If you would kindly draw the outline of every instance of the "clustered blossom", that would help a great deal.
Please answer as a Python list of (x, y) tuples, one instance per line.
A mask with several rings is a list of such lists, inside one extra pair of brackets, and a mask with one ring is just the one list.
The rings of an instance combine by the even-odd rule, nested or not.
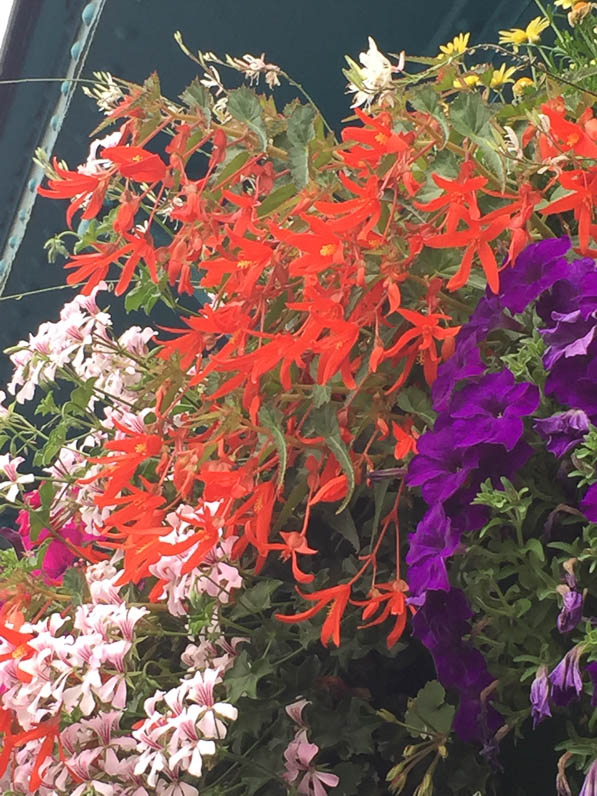
[[(242, 580), (237, 568), (225, 560), (230, 558), (235, 541), (234, 536), (221, 541), (208, 552), (199, 565), (188, 570), (186, 565), (196, 551), (196, 544), (178, 555), (164, 555), (154, 564), (150, 566), (150, 572), (158, 578), (159, 584), (154, 593), (155, 600), (167, 599), (168, 611), (175, 616), (182, 616), (187, 613), (189, 600), (194, 596), (204, 593), (224, 604), (229, 601), (233, 590), (241, 588)], [(159, 538), (161, 542), (176, 545), (192, 537), (196, 531), (184, 517), (194, 514), (192, 507), (181, 504), (176, 511), (166, 515), (166, 523), (173, 529)], [(217, 511), (217, 503), (213, 508)]]
[(286, 711), (297, 727), (295, 734), (284, 752), (285, 764), (284, 779), (289, 783), (294, 784), (297, 789), (297, 793), (306, 796), (327, 796), (326, 787), (335, 788), (339, 782), (339, 777), (333, 774), (317, 770), (312, 762), (320, 751), (318, 745), (308, 741), (308, 725), (302, 717), (302, 710), (311, 702), (302, 698), (286, 707)]
[(92, 410), (102, 394), (123, 404), (135, 400), (134, 388), (142, 377), (130, 355), (139, 357), (148, 354), (148, 343), (157, 333), (149, 328), (132, 327), (116, 339), (111, 332), (112, 321), (108, 313), (98, 308), (96, 298), (98, 292), (107, 288), (102, 281), (87, 296), (79, 295), (63, 307), (58, 323), (46, 322), (41, 325), (35, 335), (30, 335), (28, 340), (20, 341), (12, 350), (10, 358), (15, 368), (8, 389), (20, 404), (33, 399), (37, 386), (47, 385), (55, 381), (68, 366), (82, 382), (95, 378), (93, 395), (89, 397), (88, 407)]
[[(127, 702), (127, 659), (135, 647), (137, 623), (149, 614), (146, 608), (126, 605), (115, 582), (116, 568), (107, 561), (89, 567), (85, 575), (95, 602), (78, 606), (72, 622), (56, 613), (35, 624), (24, 623), (18, 631), (5, 627), (0, 648), (0, 715), (11, 710), (22, 731), (4, 733), (4, 753), (0, 759), (0, 786), (26, 793), (34, 783), (39, 796), (82, 796), (90, 787), (103, 796), (147, 796), (151, 794), (197, 796), (198, 790), (180, 779), (185, 772), (199, 778), (203, 759), (216, 754), (218, 742), (225, 738), (227, 724), (237, 718), (236, 707), (216, 699), (214, 691), (233, 662), (238, 639), (230, 644), (219, 638), (215, 628), (210, 628), (210, 640), (200, 640), (199, 645), (189, 644), (181, 657), (189, 672), (173, 690), (156, 692), (144, 702), (146, 716), (129, 734), (119, 728)], [(71, 713), (77, 708), (84, 718), (59, 732), (57, 722), (62, 710)], [(42, 737), (60, 741), (62, 756), (54, 755), (54, 743), (44, 746)], [(38, 730), (46, 727), (46, 737)]]
[[(434, 409), (439, 413), (433, 429), (418, 439), (418, 453), (410, 464), (406, 483), (419, 487), (430, 508), (411, 537), (407, 559), (412, 602), (421, 607), (413, 623), (415, 632), (432, 652), (441, 682), (460, 691), (461, 705), (454, 724), (465, 739), (480, 735), (489, 722), (479, 703), (479, 694), (490, 680), (483, 657), (466, 642), (471, 614), (463, 594), (452, 588), (446, 563), (463, 549), (462, 535), (480, 529), (487, 520), (487, 509), (470, 503), (487, 477), (499, 489), (501, 476), (512, 479), (533, 452), (524, 437), (524, 418), (532, 416), (539, 405), (539, 389), (529, 382), (517, 381), (509, 369), (490, 373), (480, 357), (480, 346), (494, 329), (516, 329), (516, 316), (533, 301), (544, 326), (539, 330), (547, 347), (542, 361), (548, 374), (544, 392), (570, 408), (534, 422), (534, 427), (546, 443), (546, 448), (560, 458), (579, 444), (597, 417), (597, 381), (595, 332), (597, 328), (597, 271), (593, 259), (567, 260), (570, 241), (564, 237), (529, 245), (518, 257), (513, 267), (502, 272), (500, 294), (487, 293), (457, 336), (454, 356), (440, 367), (432, 391)], [(540, 668), (531, 695), (535, 724), (549, 714), (548, 693), (556, 704), (566, 704), (583, 689), (578, 667), (579, 648), (574, 648), (549, 676)], [(576, 587), (576, 579), (571, 575), (559, 589), (563, 604), (556, 623), (562, 635), (573, 631), (582, 617), (583, 597)], [(588, 519), (597, 520), (597, 485), (588, 489), (582, 505)], [(432, 628), (440, 615), (442, 625), (439, 637)], [(476, 709), (466, 711), (477, 699)]]
[[(165, 771), (171, 779), (177, 779), (182, 771), (197, 777), (201, 777), (203, 758), (216, 755), (216, 740), (224, 739), (227, 731), (225, 721), (234, 721), (237, 717), (237, 709), (228, 703), (216, 701), (214, 694), (214, 687), (222, 681), (218, 669), (206, 669), (182, 681), (176, 688), (166, 692), (158, 691), (143, 704), (147, 718), (131, 733), (137, 742), (137, 750), (140, 754), (134, 768), (135, 775), (147, 774), (147, 783), (152, 787), (156, 786), (159, 773)], [(194, 787), (189, 793), (199, 794)]]

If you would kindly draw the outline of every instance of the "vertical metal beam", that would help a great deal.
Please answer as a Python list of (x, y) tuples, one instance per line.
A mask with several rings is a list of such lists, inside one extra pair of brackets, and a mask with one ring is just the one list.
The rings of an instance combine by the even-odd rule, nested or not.
[[(106, 0), (93, 0), (84, 7), (81, 14), (81, 22), (70, 51), (71, 57), (68, 69), (60, 88), (60, 94), (48, 124), (38, 140), (37, 146), (42, 147), (49, 157), (52, 153), (76, 86), (76, 79), (79, 77), (99, 22)], [(23, 240), (37, 195), (37, 189), (43, 177), (42, 168), (32, 163), (27, 178), (26, 185), (19, 200), (0, 255), (0, 296), (4, 290), (17, 252)]]

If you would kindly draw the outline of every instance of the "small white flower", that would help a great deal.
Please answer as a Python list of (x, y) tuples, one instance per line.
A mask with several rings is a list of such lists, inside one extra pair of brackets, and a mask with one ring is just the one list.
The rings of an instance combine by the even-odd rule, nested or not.
[(24, 461), (24, 457), (17, 457), (13, 458), (8, 454), (0, 455), (0, 470), (5, 476), (7, 480), (0, 482), (0, 493), (4, 492), (6, 500), (11, 503), (14, 502), (20, 491), (21, 486), (33, 482), (34, 478), (33, 474), (21, 474), (17, 473), (18, 466)]
[(360, 87), (351, 82), (348, 86), (348, 91), (355, 94), (354, 100), (351, 107), (357, 107), (364, 104), (368, 107), (373, 102), (376, 96), (392, 88), (392, 66), (389, 60), (379, 50), (376, 43), (372, 37), (368, 37), (369, 47), (368, 51), (360, 53), (359, 57), (362, 67), (353, 66), (359, 70), (362, 86)]

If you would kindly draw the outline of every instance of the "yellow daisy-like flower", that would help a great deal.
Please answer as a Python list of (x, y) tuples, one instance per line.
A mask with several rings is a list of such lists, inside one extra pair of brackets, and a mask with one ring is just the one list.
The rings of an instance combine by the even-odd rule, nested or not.
[(555, 0), (554, 5), (560, 7), (564, 10), (567, 10), (573, 7), (578, 0)]
[(467, 49), (470, 36), (470, 32), (465, 33), (461, 33), (454, 37), (454, 39), (446, 44), (440, 46), (440, 52), (437, 57), (439, 59), (447, 58), (463, 54)]
[(534, 84), (533, 80), (528, 77), (521, 77), (513, 84), (512, 89), (514, 95), (519, 97), (523, 95), (528, 88), (533, 86)]
[(499, 31), (500, 37), (499, 44), (513, 44), (515, 52), (521, 44), (536, 44), (540, 39), (541, 34), (550, 24), (548, 19), (544, 17), (537, 17), (529, 23), (525, 29), (512, 29)]
[(471, 74), (469, 75), (463, 75), (456, 78), (453, 82), (453, 87), (457, 89), (470, 88), (477, 86), (480, 82), (480, 76), (476, 74)]
[(493, 71), (490, 83), (490, 87), (495, 89), (500, 88), (508, 83), (513, 83), (512, 75), (514, 75), (517, 71), (516, 67), (508, 67), (504, 64), (502, 64), (499, 69)]

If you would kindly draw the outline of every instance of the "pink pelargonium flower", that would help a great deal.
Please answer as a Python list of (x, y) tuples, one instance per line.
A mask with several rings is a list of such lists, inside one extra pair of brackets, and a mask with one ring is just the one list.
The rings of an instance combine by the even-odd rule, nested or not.
[(333, 774), (317, 771), (312, 764), (312, 760), (319, 753), (319, 747), (315, 744), (308, 742), (306, 730), (300, 730), (284, 752), (286, 771), (283, 778), (291, 784), (302, 775), (296, 792), (305, 796), (327, 796), (326, 787), (336, 787), (339, 782), (339, 777)]

